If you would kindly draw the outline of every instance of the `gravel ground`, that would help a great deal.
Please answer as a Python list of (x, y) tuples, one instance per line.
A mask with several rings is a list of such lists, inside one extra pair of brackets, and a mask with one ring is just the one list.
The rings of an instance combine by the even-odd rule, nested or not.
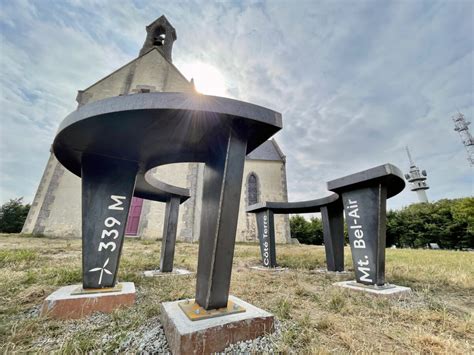
[[(171, 354), (158, 316), (149, 320), (135, 331), (129, 333), (125, 339), (115, 351), (116, 352), (136, 351), (142, 353), (150, 353)], [(281, 325), (277, 320), (275, 323), (275, 332), (271, 335), (257, 338), (253, 340), (244, 341), (229, 345), (222, 353), (230, 354), (237, 353), (262, 352), (271, 353), (275, 352), (275, 344), (281, 334)], [(105, 335), (102, 341), (105, 343), (110, 341), (110, 335)]]
[(263, 353), (276, 353), (275, 345), (278, 339), (280, 338), (282, 330), (281, 323), (275, 320), (275, 332), (271, 335), (259, 337), (253, 340), (242, 341), (230, 345), (222, 352), (227, 354), (232, 353)]
[(65, 342), (69, 338), (73, 337), (77, 334), (83, 331), (97, 329), (101, 329), (111, 321), (109, 315), (101, 313), (95, 313), (89, 317), (79, 320), (72, 320), (64, 321), (65, 325), (66, 325), (65, 330), (60, 336), (52, 337), (42, 336), (32, 342), (32, 345), (38, 349), (38, 350), (44, 348), (48, 349), (51, 347), (59, 346)]
[[(113, 351), (114, 353), (133, 352), (145, 354), (152, 354), (156, 353), (165, 354), (170, 354), (169, 348), (159, 316), (149, 319), (143, 324), (136, 329), (129, 332), (123, 337), (124, 333), (112, 334), (104, 334), (100, 341), (104, 348), (113, 344), (120, 344)], [(66, 340), (85, 330), (100, 329), (112, 321), (109, 314), (96, 313), (91, 316), (81, 320), (77, 320), (63, 321), (67, 324), (65, 332), (59, 336), (53, 337), (44, 336), (40, 337), (33, 342), (33, 346), (37, 349), (50, 349), (61, 345)], [(276, 352), (275, 344), (281, 336), (282, 330), (282, 324), (275, 319), (275, 332), (271, 335), (259, 337), (252, 340), (243, 341), (229, 345), (221, 354), (253, 353), (258, 352), (272, 353)], [(26, 318), (33, 318), (39, 316), (40, 305), (27, 309), (22, 316)]]
[[(155, 317), (150, 319), (136, 330), (129, 333), (125, 339), (121, 343), (115, 352), (126, 352), (131, 350), (143, 353), (151, 353), (170, 354), (169, 348), (166, 339), (163, 328), (159, 320), (159, 317)], [(102, 342), (104, 343), (108, 342), (110, 336), (107, 335), (103, 337)]]

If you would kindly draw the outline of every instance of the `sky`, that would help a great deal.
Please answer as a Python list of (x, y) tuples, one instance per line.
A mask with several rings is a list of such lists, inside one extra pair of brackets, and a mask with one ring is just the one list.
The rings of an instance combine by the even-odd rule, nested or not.
[[(284, 127), (275, 137), (286, 157), (289, 201), (312, 199), (327, 195), (326, 181), (388, 162), (407, 172), (409, 165), (404, 146), (409, 146), (416, 164), (428, 172), (429, 200), (473, 196), (473, 168), (469, 167), (466, 152), (450, 118), (459, 111), (474, 122), (474, 2), (466, 0), (434, 1), (409, 0), (399, 1), (332, 0), (328, 1), (195, 1), (55, 0), (0, 0), (0, 202), (23, 196), (25, 202), (32, 202), (49, 156), (49, 149), (59, 124), (66, 115), (76, 109), (76, 90), (84, 89), (138, 56), (146, 36), (145, 26), (164, 14), (176, 29), (178, 38), (173, 47), (173, 62), (203, 93), (216, 94), (264, 106), (282, 113)], [(417, 195), (407, 189), (387, 202), (389, 208), (396, 209), (417, 202)]]

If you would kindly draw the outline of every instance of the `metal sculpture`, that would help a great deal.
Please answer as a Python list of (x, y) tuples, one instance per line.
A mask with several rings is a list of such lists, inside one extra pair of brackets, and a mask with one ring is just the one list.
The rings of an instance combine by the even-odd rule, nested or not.
[(329, 196), (314, 200), (295, 202), (265, 202), (252, 205), (247, 207), (246, 211), (252, 213), (256, 213), (258, 234), (260, 243), (262, 262), (264, 266), (272, 268), (277, 267), (275, 242), (274, 219), (274, 214), (283, 214), (310, 213), (321, 212), (323, 220), (323, 233), (327, 264), (328, 271), (344, 271), (344, 245), (343, 216), (342, 207), (338, 194), (332, 194)]
[[(168, 193), (164, 202), (166, 203), (165, 212), (165, 216), (163, 226), (162, 240), (160, 262), (160, 272), (165, 273), (169, 273), (173, 271), (175, 249), (179, 211), (179, 206), (189, 198), (190, 194), (188, 189), (181, 189), (180, 195), (175, 188), (173, 193)], [(155, 186), (163, 183), (155, 179)], [(162, 185), (161, 191), (169, 190)]]
[(344, 209), (356, 279), (358, 283), (381, 286), (385, 285), (385, 258), (386, 236), (386, 199), (396, 195), (404, 189), (405, 183), (402, 172), (392, 164), (386, 164), (327, 182), (328, 190), (338, 193), (341, 197)]
[(328, 271), (344, 271), (344, 244), (343, 211), (345, 211), (346, 219), (357, 282), (372, 285), (385, 285), (384, 271), (385, 267), (386, 211), (386, 200), (402, 191), (405, 185), (402, 173), (398, 168), (390, 164), (386, 164), (334, 180), (327, 183), (329, 190), (336, 193), (327, 197), (315, 200), (299, 202), (265, 202), (252, 205), (247, 208), (247, 212), (256, 213), (260, 245), (263, 265), (267, 267), (277, 267), (273, 214), (284, 214), (321, 212), (322, 216), (323, 232), (327, 266)]
[(196, 292), (196, 302), (205, 309), (213, 309), (227, 306), (244, 162), (245, 156), (281, 129), (281, 114), (256, 105), (234, 100), (197, 94), (173, 93), (145, 93), (110, 98), (83, 105), (64, 119), (53, 142), (53, 151), (58, 160), (70, 171), (82, 178), (83, 270), (83, 285), (85, 289), (114, 287), (116, 280), (128, 211), (132, 196), (163, 202), (170, 194), (180, 199), (187, 194), (184, 189), (162, 183), (152, 177), (149, 170), (160, 165), (183, 162), (205, 162), (203, 194)]

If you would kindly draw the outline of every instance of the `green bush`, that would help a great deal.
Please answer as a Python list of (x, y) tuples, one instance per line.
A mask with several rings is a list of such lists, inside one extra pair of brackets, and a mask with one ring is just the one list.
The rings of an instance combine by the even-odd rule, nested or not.
[[(430, 203), (417, 203), (396, 211), (388, 211), (387, 216), (387, 246), (396, 245), (400, 247), (406, 247), (417, 248), (424, 247), (429, 243), (437, 243), (442, 249), (459, 249), (474, 248), (474, 197), (467, 197), (453, 200), (445, 199)], [(308, 221), (298, 214), (290, 218), (291, 237), (298, 239), (301, 244), (323, 244), (322, 222), (318, 219), (314, 218)]]
[(323, 232), (322, 223), (320, 219), (313, 217), (308, 221), (303, 217), (299, 215), (295, 215), (290, 218), (290, 226), (291, 234), (292, 238), (296, 238), (300, 243), (307, 244), (322, 244), (324, 240), (323, 237)]
[(415, 248), (424, 247), (429, 243), (437, 243), (442, 249), (457, 249), (474, 248), (474, 198), (468, 197), (454, 200), (444, 199), (431, 203), (421, 203), (413, 204), (397, 211), (389, 211), (387, 215), (387, 246), (394, 245), (401, 247), (410, 247)]
[(29, 204), (23, 205), (23, 198), (18, 198), (16, 199), (12, 199), (4, 204), (0, 208), (0, 233), (17, 233), (21, 232), (22, 228), (27, 216), (30, 206)]

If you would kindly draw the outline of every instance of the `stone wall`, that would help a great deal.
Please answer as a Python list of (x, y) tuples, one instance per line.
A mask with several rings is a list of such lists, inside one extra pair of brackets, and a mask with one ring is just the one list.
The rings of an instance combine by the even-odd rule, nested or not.
[[(237, 240), (242, 241), (257, 242), (258, 236), (255, 215), (245, 213), (245, 209), (248, 204), (248, 178), (251, 173), (257, 174), (258, 182), (258, 202), (271, 201), (287, 201), (286, 184), (286, 173), (282, 175), (282, 170), (285, 171), (285, 163), (281, 161), (247, 160), (245, 164), (240, 205), (240, 209), (237, 232)], [(290, 242), (289, 227), (288, 218), (284, 215), (275, 215), (275, 234), (277, 243), (285, 243)]]

